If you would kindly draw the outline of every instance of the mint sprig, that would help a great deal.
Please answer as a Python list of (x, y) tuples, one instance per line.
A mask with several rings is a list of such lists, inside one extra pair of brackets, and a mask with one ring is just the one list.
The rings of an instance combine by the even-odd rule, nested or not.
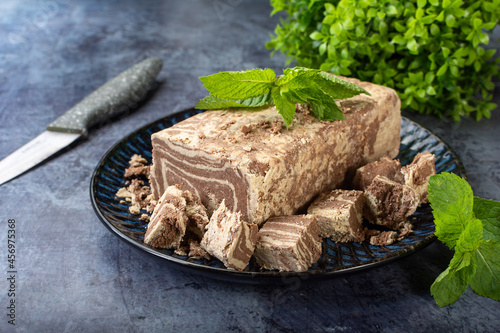
[(441, 273), (431, 287), (431, 292), (437, 304), (441, 307), (454, 303), (465, 291), (469, 285), (477, 294), (500, 301), (500, 241), (500, 202), (474, 197), (470, 186), (465, 180), (454, 174), (448, 173), (431, 176), (428, 184), (429, 200), (435, 220), (436, 228), (436, 236), (451, 249), (455, 252), (447, 269)]
[(205, 97), (194, 106), (199, 109), (256, 108), (274, 104), (288, 128), (292, 123), (295, 115), (295, 104), (307, 104), (311, 106), (312, 114), (320, 120), (329, 120), (346, 119), (334, 99), (345, 99), (363, 93), (370, 95), (367, 91), (355, 84), (319, 70), (300, 67), (284, 69), (283, 75), (278, 78), (272, 69), (256, 69), (245, 71), (222, 72), (200, 78), (206, 89), (210, 92), (210, 96)]

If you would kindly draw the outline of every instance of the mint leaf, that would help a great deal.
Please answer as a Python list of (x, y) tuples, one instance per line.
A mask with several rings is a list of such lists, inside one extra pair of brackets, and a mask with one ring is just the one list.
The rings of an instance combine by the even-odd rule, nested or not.
[(206, 89), (213, 95), (219, 98), (237, 100), (242, 100), (263, 95), (268, 93), (272, 87), (276, 78), (275, 72), (271, 69), (253, 69), (255, 70), (243, 71), (236, 71), (222, 72), (200, 78)]
[(469, 284), (470, 278), (474, 271), (474, 266), (471, 259), (470, 252), (459, 256), (455, 255), (453, 259), (456, 263), (455, 267), (448, 267), (445, 271), (440, 274), (430, 288), (431, 294), (434, 298), (438, 306), (442, 307), (454, 303), (466, 290)]
[(211, 95), (204, 98), (198, 102), (194, 108), (206, 110), (211, 109), (211, 110), (218, 109), (235, 108), (250, 107), (258, 107), (270, 104), (273, 102), (269, 93), (255, 97), (243, 100), (238, 100), (222, 99)]
[(482, 239), (483, 231), (483, 226), (480, 220), (476, 219), (472, 219), (466, 224), (465, 228), (460, 235), (457, 241), (454, 249), (457, 253), (461, 253), (470, 252), (476, 250), (480, 245)]
[(486, 240), (492, 240), (500, 242), (500, 202), (496, 201), (490, 200), (474, 197), (474, 202), (473, 211), (476, 217), (482, 221), (483, 225), (483, 238)]
[(315, 117), (322, 120), (330, 120), (345, 119), (344, 115), (333, 99), (322, 91), (316, 84), (315, 82), (309, 82), (309, 88), (300, 89), (295, 92), (298, 97), (306, 101), (311, 105), (311, 110)]
[(457, 271), (465, 268), (471, 266), (470, 269), (470, 275), (475, 272), (476, 266), (475, 266), (471, 252), (466, 252), (462, 253), (460, 252), (456, 252), (452, 258), (450, 262), (449, 266), (453, 271)]
[(464, 293), (468, 286), (468, 282), (463, 278), (463, 274), (452, 271), (449, 266), (445, 271), (441, 273), (431, 286), (430, 290), (431, 294), (434, 298), (438, 306), (442, 307), (447, 305), (452, 304)]
[(481, 244), (481, 245), (477, 250), (473, 252), (473, 257), (477, 267), (476, 272), (470, 282), (471, 288), (478, 294), (482, 296), (489, 297), (495, 300), (500, 300), (500, 243), (490, 240)]
[(278, 79), (277, 85), (285, 89), (287, 97), (294, 102), (303, 104), (308, 103), (311, 105), (312, 112), (318, 119), (331, 121), (345, 118), (341, 110), (335, 102), (335, 99), (340, 99), (349, 98), (362, 93), (370, 94), (365, 90), (357, 85), (322, 71), (309, 69), (301, 67), (297, 67), (293, 69), (288, 69), (284, 71), (284, 76)]
[(467, 224), (473, 217), (473, 194), (469, 184), (457, 175), (449, 173), (443, 173), (438, 175), (434, 175), (430, 177), (428, 185), (428, 198), (434, 215), (436, 227), (435, 235), (451, 249), (455, 248), (456, 243)]
[(334, 101), (322, 100), (311, 100), (310, 103), (312, 108), (313, 114), (317, 115), (318, 114), (322, 114), (320, 119), (329, 121), (346, 119), (341, 110)]
[(362, 93), (369, 95), (371, 94), (361, 87), (355, 84), (330, 74), (326, 72), (320, 71), (319, 76), (324, 80), (320, 80), (316, 83), (318, 83), (326, 94), (336, 99), (343, 99), (352, 97)]
[(289, 100), (299, 104), (307, 104), (309, 103), (307, 99), (303, 97), (300, 93), (300, 90), (289, 90), (284, 87), (280, 87), (280, 94), (284, 96)]
[(287, 129), (291, 124), (294, 118), (296, 107), (294, 102), (288, 99), (280, 93), (280, 88), (275, 86), (272, 90), (271, 95), (278, 112), (282, 117), (286, 125)]
[(300, 89), (308, 87), (307, 86), (307, 78), (315, 77), (321, 71), (302, 67), (296, 67), (294, 68), (288, 68), (284, 70), (284, 75), (279, 78), (276, 82), (276, 85), (285, 87), (288, 89), (295, 89), (293, 90)]
[(452, 259), (448, 268), (443, 272), (442, 272), (431, 286), (431, 293), (439, 307), (442, 307), (453, 303), (464, 293), (468, 286), (472, 275), (474, 274), (476, 268), (473, 263), (472, 256), (469, 252), (465, 253), (456, 253)]

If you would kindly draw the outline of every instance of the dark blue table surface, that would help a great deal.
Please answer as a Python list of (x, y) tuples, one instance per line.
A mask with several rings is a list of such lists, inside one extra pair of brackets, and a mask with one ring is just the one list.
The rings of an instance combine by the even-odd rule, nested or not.
[[(89, 190), (90, 177), (97, 163), (109, 148), (126, 134), (156, 119), (191, 107), (206, 93), (198, 77), (220, 71), (268, 67), (280, 72), (285, 65), (283, 56), (276, 54), (272, 60), (265, 44), (279, 17), (270, 17), (271, 8), (267, 0), (137, 1), (2, 0), (0, 8), (0, 159), (42, 132), (45, 126), (103, 83), (124, 69), (148, 56), (159, 56), (164, 62), (157, 91), (140, 109), (125, 117), (91, 130), (88, 138), (0, 188), (0, 331), (35, 332), (221, 332), (225, 331), (248, 332), (312, 331), (327, 332), (493, 332), (500, 327), (500, 303), (477, 295), (469, 289), (456, 303), (445, 308), (438, 308), (429, 292), (430, 284), (447, 266), (452, 254), (442, 243), (436, 242), (408, 257), (378, 268), (313, 283), (296, 279), (278, 287), (245, 285), (223, 282), (183, 272), (138, 252), (111, 234), (96, 217), (90, 203)], [(404, 112), (406, 116), (429, 128), (446, 141), (460, 155), (475, 195), (500, 201), (500, 150), (499, 145), (500, 111), (497, 107), (490, 120), (478, 122), (466, 119), (459, 123), (445, 122), (432, 117)], [(8, 324), (9, 291), (7, 252), (8, 219), (16, 220), (16, 326)], [(494, 101), (500, 104), (500, 89), (497, 81)]]

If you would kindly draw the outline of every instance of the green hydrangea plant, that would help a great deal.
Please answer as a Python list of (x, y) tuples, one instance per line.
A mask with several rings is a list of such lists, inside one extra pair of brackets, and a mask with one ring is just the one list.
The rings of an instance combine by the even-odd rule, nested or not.
[(471, 116), (478, 120), (489, 117), (496, 104), (490, 102), (495, 86), (491, 79), (499, 74), (499, 58), (493, 59), (496, 50), (483, 48), (489, 43), (489, 32), (498, 24), (500, 15), (500, 0), (476, 1), (444, 0), (414, 0), (408, 1), (386, 0), (345, 0), (335, 1), (313, 0), (270, 0), (274, 9), (272, 15), (283, 10), (287, 14), (281, 20), (267, 44), (268, 49), (282, 52), (287, 58), (287, 64), (294, 60), (301, 66), (319, 69), (341, 75), (350, 76), (394, 88), (402, 99), (402, 108), (453, 119), (458, 122), (463, 116)]

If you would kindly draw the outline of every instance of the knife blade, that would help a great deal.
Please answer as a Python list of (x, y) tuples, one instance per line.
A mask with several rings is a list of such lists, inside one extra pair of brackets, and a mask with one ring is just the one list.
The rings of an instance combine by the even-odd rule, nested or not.
[(135, 107), (146, 95), (153, 85), (163, 65), (162, 60), (158, 58), (152, 57), (144, 60), (124, 71), (97, 89), (61, 116), (47, 126), (46, 130), (41, 134), (5, 158), (0, 163), (0, 185), (1, 185), (27, 171), (63, 148), (69, 145), (77, 139), (88, 135), (88, 129), (102, 121), (118, 115)]

